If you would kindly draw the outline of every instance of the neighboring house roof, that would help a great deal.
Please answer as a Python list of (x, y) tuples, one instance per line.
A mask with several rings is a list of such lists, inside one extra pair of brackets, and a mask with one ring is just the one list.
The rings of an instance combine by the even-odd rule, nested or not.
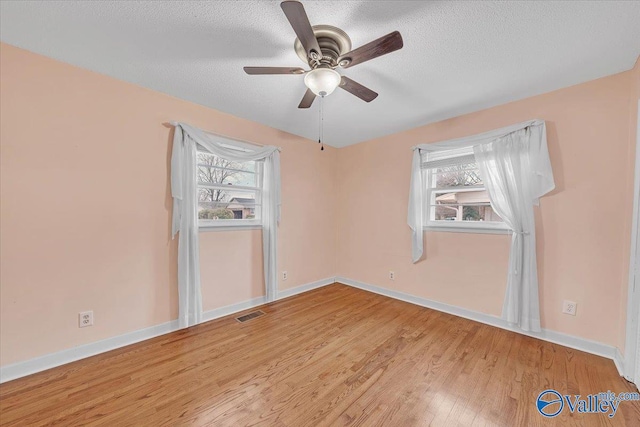
[(236, 198), (231, 199), (230, 204), (235, 203), (233, 202), (243, 205), (254, 205), (255, 203), (255, 199), (247, 198), (240, 198), (234, 197)]
[(452, 203), (460, 204), (473, 203), (490, 203), (488, 194), (486, 190), (479, 190), (477, 191), (470, 191), (454, 193), (446, 193), (436, 197), (436, 201), (443, 204)]

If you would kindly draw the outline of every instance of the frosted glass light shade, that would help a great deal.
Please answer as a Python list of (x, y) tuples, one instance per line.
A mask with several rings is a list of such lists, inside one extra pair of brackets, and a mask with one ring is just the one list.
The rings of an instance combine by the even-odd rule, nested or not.
[(305, 75), (304, 82), (307, 87), (317, 96), (326, 96), (331, 94), (336, 88), (340, 84), (341, 78), (340, 74), (334, 70), (327, 68), (319, 68), (312, 70)]

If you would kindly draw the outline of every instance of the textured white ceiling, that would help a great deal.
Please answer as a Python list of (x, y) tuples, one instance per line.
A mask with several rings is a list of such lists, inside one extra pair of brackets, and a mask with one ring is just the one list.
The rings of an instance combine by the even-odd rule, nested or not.
[[(640, 2), (636, 1), (529, 1), (525, 2), (373, 1), (303, 1), (312, 24), (337, 25), (350, 35), (354, 48), (397, 29), (404, 38), (404, 49), (340, 72), (380, 93), (379, 98), (368, 104), (340, 89), (325, 99), (325, 141), (339, 147), (631, 69), (640, 52)], [(305, 89), (302, 76), (248, 76), (242, 70), (242, 66), (304, 66), (293, 50), (294, 33), (276, 1), (139, 2), (127, 1), (78, 2), (72, 1), (0, 1), (0, 38), (3, 42), (312, 139), (318, 139), (318, 102), (309, 110), (296, 109)]]

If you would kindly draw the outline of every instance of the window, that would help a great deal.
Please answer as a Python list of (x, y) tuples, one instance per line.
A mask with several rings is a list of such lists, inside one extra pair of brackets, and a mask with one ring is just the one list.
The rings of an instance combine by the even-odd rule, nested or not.
[[(199, 226), (207, 228), (245, 226), (260, 226), (262, 163), (257, 161), (239, 162), (230, 161), (210, 153), (198, 145), (197, 158), (197, 186), (198, 214)], [(227, 146), (232, 149), (245, 150), (241, 145)]]
[(507, 226), (491, 207), (488, 194), (485, 188), (471, 147), (432, 152), (427, 152), (422, 155), (422, 169), (426, 176), (427, 193), (425, 198), (427, 205), (425, 211), (425, 223), (427, 229), (440, 229), (450, 231), (508, 230)]

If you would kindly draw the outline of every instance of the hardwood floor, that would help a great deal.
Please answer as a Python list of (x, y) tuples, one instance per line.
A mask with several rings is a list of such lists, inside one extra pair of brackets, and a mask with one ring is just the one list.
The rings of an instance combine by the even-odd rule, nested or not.
[(636, 390), (620, 377), (610, 360), (338, 284), (336, 284), (260, 307), (267, 314), (242, 324), (235, 321), (237, 314), (0, 385), (0, 426), (64, 425), (69, 426), (235, 426), (254, 425), (277, 426), (423, 426), (477, 426), (598, 425), (640, 426), (640, 402), (622, 402), (614, 419), (601, 414), (570, 414), (567, 408), (555, 419), (545, 419), (536, 411), (535, 402), (539, 392), (550, 387), (562, 393), (587, 395), (610, 390), (616, 392)]

